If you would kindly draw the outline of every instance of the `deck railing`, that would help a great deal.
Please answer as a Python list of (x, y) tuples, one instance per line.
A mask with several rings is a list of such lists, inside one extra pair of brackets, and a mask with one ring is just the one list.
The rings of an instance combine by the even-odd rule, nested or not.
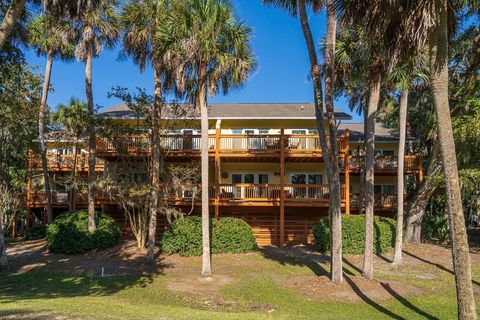
[[(374, 170), (381, 171), (393, 171), (397, 170), (398, 166), (398, 156), (388, 156), (380, 155), (374, 157)], [(418, 170), (420, 163), (420, 157), (416, 155), (406, 155), (405, 158), (404, 167), (405, 171), (409, 171)], [(364, 164), (365, 158), (364, 156), (353, 156), (349, 158), (350, 170), (353, 171), (360, 171)]]
[[(284, 147), (287, 152), (312, 153), (321, 153), (321, 148), (318, 135), (306, 135), (256, 134), (221, 134), (217, 136), (211, 134), (209, 137), (209, 150), (215, 150), (218, 146), (220, 153), (270, 152), (281, 151), (281, 139), (284, 138)], [(99, 139), (98, 148), (98, 152), (115, 153), (143, 153), (150, 152), (150, 137), (147, 135), (125, 135), (123, 136), (118, 136), (112, 139)], [(161, 145), (167, 151), (199, 151), (201, 147), (201, 135), (185, 134), (179, 135), (175, 134), (161, 135)], [(344, 134), (338, 136), (338, 142), (340, 151), (345, 151), (348, 144), (348, 137)], [(219, 147), (216, 142), (217, 137), (219, 141)]]
[[(47, 202), (44, 190), (30, 190), (27, 197), (29, 205), (46, 205)], [(57, 206), (67, 206), (69, 202), (69, 193), (65, 191), (51, 190), (52, 200), (52, 205)], [(100, 204), (111, 203), (109, 196), (101, 192), (97, 192), (97, 194), (95, 197), (95, 202)], [(81, 206), (82, 205), (87, 205), (88, 197), (86, 193), (76, 193), (76, 204)]]
[[(66, 170), (70, 171), (72, 169), (74, 160), (73, 154), (47, 154), (47, 166), (49, 170)], [(88, 154), (78, 154), (76, 163), (77, 171), (87, 171), (89, 166), (88, 161)], [(41, 168), (42, 164), (40, 155), (35, 155), (32, 159), (32, 166), (37, 168)], [(104, 160), (97, 157), (95, 166), (96, 170), (103, 170), (104, 166)]]
[[(376, 194), (374, 197), (374, 208), (377, 209), (386, 209), (384, 210), (395, 208), (397, 207), (397, 195), (395, 194)], [(351, 193), (350, 196), (350, 206), (352, 207), (359, 208), (361, 204), (361, 197), (359, 193)]]

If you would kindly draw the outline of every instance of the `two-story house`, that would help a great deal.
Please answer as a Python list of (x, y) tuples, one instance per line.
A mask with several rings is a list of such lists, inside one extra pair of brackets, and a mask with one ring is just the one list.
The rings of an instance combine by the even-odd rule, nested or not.
[[(314, 105), (307, 103), (285, 103), (281, 104), (215, 104), (209, 106), (210, 210), (212, 217), (232, 216), (241, 218), (251, 225), (259, 244), (282, 244), (307, 243), (312, 241), (311, 231), (313, 224), (328, 213), (328, 184), (315, 119)], [(359, 213), (361, 185), (360, 178), (363, 159), (363, 139), (364, 123), (342, 123), (351, 119), (350, 115), (336, 110), (336, 117), (339, 122), (338, 146), (341, 179), (342, 209), (345, 214)], [(375, 187), (375, 210), (377, 214), (393, 215), (396, 208), (396, 186), (398, 138), (396, 132), (377, 122), (376, 130)], [(182, 127), (176, 127), (162, 135), (162, 143), (167, 148), (166, 161), (189, 161), (200, 159), (200, 120), (194, 116), (182, 122)], [(49, 152), (49, 169), (52, 179), (55, 212), (65, 211), (69, 206), (65, 191), (55, 189), (55, 180), (71, 171), (71, 148), (60, 147), (52, 140)], [(28, 198), (28, 204), (32, 213), (41, 218), (45, 208), (42, 177), (38, 157), (32, 156)], [(106, 173), (111, 165), (118, 162), (120, 158), (117, 150), (110, 141), (99, 139), (97, 145), (97, 162), (96, 171), (100, 174)], [(122, 142), (136, 157), (147, 157), (150, 153), (150, 140), (147, 134), (122, 137)], [(123, 104), (100, 113), (104, 117), (138, 126), (142, 118)], [(114, 216), (122, 224), (126, 223), (118, 206), (109, 198), (99, 195), (96, 200), (98, 209)], [(404, 173), (422, 179), (421, 159), (407, 149)], [(171, 202), (182, 211), (189, 212), (192, 206), (191, 192), (177, 191)], [(78, 156), (77, 171), (81, 174), (88, 173), (87, 152), (85, 147)], [(86, 196), (79, 193), (77, 203), (80, 208), (86, 206)], [(193, 215), (200, 212), (200, 199), (193, 203)], [(160, 218), (160, 224), (164, 227), (166, 222)]]

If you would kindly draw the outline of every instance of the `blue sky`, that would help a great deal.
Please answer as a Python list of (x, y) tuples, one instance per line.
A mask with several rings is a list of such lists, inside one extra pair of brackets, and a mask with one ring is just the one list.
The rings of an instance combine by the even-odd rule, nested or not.
[[(276, 8), (263, 6), (260, 0), (233, 0), (237, 15), (253, 28), (252, 46), (258, 61), (258, 68), (244, 87), (233, 92), (226, 96), (219, 95), (209, 99), (210, 103), (299, 102), (311, 102), (313, 96), (311, 83), (308, 76), (309, 70), (308, 57), (304, 40), (298, 20)], [(100, 57), (94, 60), (93, 71), (94, 102), (102, 108), (108, 108), (120, 102), (107, 96), (108, 91), (114, 86), (122, 86), (131, 89), (138, 87), (153, 91), (153, 76), (151, 70), (146, 70), (143, 74), (130, 60), (124, 61), (119, 60), (117, 50), (104, 51)], [(79, 62), (64, 63), (56, 60), (53, 65), (52, 78), (52, 83), (54, 90), (49, 96), (48, 104), (52, 107), (67, 101), (72, 96), (85, 100), (84, 73), (84, 64)], [(324, 36), (326, 25), (324, 16), (315, 16), (311, 15), (310, 22), (317, 44)], [(42, 73), (44, 69), (45, 58), (36, 56), (33, 52), (27, 50), (27, 58), (30, 64), (39, 66)], [(336, 107), (351, 114), (356, 122), (361, 122), (361, 118), (349, 112), (344, 98), (336, 102)]]

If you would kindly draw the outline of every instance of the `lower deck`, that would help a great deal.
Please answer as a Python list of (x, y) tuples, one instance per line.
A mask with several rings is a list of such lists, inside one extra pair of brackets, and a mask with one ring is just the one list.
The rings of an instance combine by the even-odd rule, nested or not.
[[(282, 231), (281, 224), (281, 213), (279, 207), (271, 207), (251, 205), (247, 206), (221, 206), (218, 211), (218, 217), (232, 217), (239, 218), (247, 222), (251, 226), (258, 245), (274, 245), (281, 246)], [(328, 207), (284, 207), (283, 236), (283, 245), (312, 244), (313, 240), (312, 228), (321, 218), (328, 216)], [(124, 237), (128, 238), (133, 237), (129, 224), (128, 219), (117, 205), (113, 204), (97, 206), (97, 210), (109, 215), (114, 218), (122, 230)], [(184, 205), (176, 207), (185, 214), (200, 215), (201, 207), (196, 205), (192, 208), (191, 206)], [(168, 222), (166, 216), (159, 216), (157, 220), (158, 237), (168, 228)], [(45, 221), (45, 211), (41, 208), (32, 208), (31, 211), (38, 219)], [(393, 216), (393, 211), (377, 210), (375, 214), (380, 215)], [(62, 208), (58, 206), (54, 208), (54, 215), (57, 215), (67, 210), (67, 208)], [(212, 219), (215, 215), (215, 207), (211, 204), (210, 212)], [(78, 208), (85, 208), (81, 204)], [(358, 210), (351, 212), (358, 213)]]

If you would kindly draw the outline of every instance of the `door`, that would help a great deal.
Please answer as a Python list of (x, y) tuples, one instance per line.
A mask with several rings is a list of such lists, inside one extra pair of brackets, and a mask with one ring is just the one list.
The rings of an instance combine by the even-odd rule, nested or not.
[(193, 136), (193, 130), (184, 130), (183, 133), (183, 150), (193, 150), (193, 139), (192, 134)]

